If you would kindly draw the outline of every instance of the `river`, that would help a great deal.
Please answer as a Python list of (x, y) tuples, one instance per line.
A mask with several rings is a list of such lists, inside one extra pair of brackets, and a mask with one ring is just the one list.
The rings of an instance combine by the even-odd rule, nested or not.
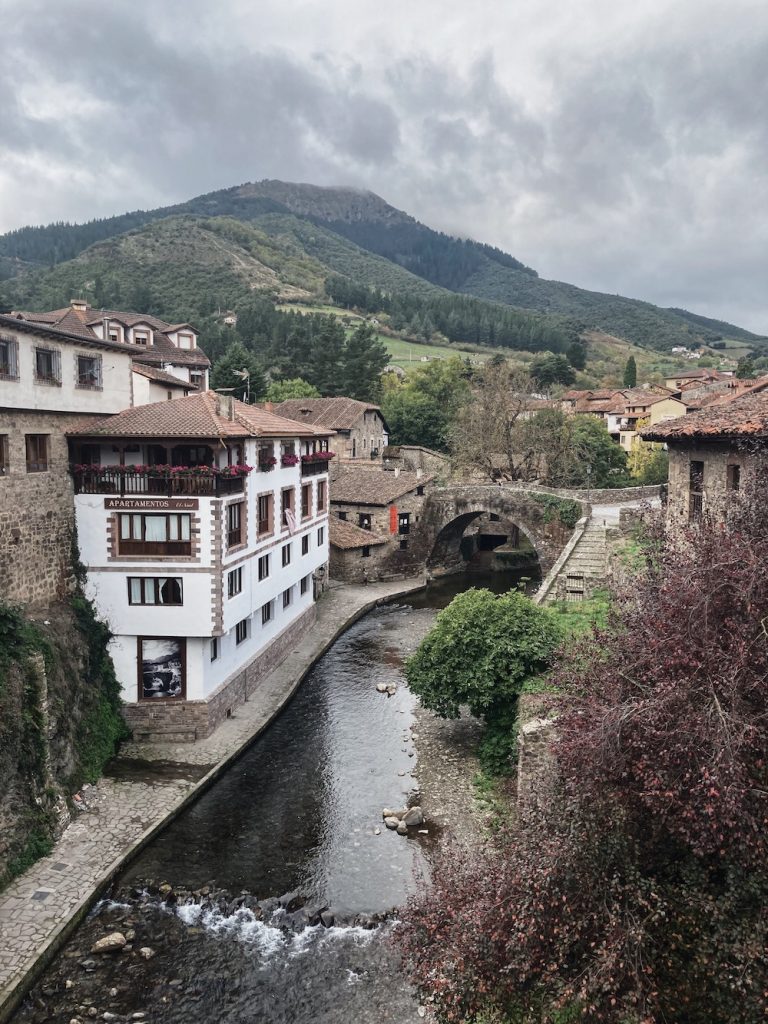
[[(419, 793), (418, 756), (411, 734), (414, 700), (402, 680), (402, 666), (433, 623), (436, 610), (469, 585), (506, 589), (518, 576), (502, 573), (450, 576), (409, 599), (376, 609), (348, 629), (311, 671), (297, 694), (271, 726), (217, 782), (146, 847), (117, 880), (64, 947), (13, 1019), (19, 1024), (41, 1024), (45, 1021), (142, 1020), (171, 1024), (319, 1022), (404, 1022), (420, 1020), (419, 1006), (402, 975), (389, 938), (397, 908), (414, 889), (419, 873), (428, 875), (430, 850), (439, 839), (439, 829), (428, 820), (429, 794)], [(423, 801), (428, 821), (405, 838), (385, 829), (381, 808), (411, 805)], [(93, 942), (115, 929), (128, 934), (131, 950), (116, 955), (90, 955)], [(394, 696), (378, 693), (376, 683), (396, 684)]]

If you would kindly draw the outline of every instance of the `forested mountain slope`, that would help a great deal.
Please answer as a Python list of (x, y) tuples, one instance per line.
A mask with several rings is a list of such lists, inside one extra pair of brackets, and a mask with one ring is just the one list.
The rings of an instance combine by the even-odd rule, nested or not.
[[(8, 278), (0, 292), (0, 304), (53, 306), (70, 300), (62, 291), (88, 287), (98, 305), (98, 285), (110, 280), (109, 301), (115, 304), (114, 286), (128, 294), (150, 287), (165, 303), (164, 314), (191, 313), (190, 296), (210, 295), (215, 305), (232, 305), (243, 289), (273, 292), (283, 299), (322, 294), (322, 278), (329, 272), (382, 292), (433, 297), (444, 289), (554, 317), (575, 319), (586, 329), (598, 329), (657, 350), (730, 336), (757, 345), (762, 340), (743, 329), (681, 310), (663, 309), (646, 302), (581, 289), (566, 283), (542, 279), (521, 261), (499, 249), (432, 230), (371, 192), (265, 180), (210, 193), (176, 205), (149, 211), (138, 211), (81, 225), (60, 224), (16, 230), (0, 237), (0, 276)], [(173, 275), (181, 273), (182, 280), (174, 284)]]

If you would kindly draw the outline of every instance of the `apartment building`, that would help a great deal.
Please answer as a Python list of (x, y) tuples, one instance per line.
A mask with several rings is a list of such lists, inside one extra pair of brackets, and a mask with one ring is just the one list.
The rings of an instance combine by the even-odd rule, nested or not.
[(75, 512), (81, 556), (87, 568), (87, 591), (115, 634), (110, 648), (125, 702), (124, 715), (136, 739), (170, 738), (185, 742), (208, 735), (252, 691), (314, 621), (316, 593), (326, 578), (328, 558), (328, 502), (329, 431), (307, 426), (209, 391), (178, 399), (133, 408), (69, 431), (75, 495)]

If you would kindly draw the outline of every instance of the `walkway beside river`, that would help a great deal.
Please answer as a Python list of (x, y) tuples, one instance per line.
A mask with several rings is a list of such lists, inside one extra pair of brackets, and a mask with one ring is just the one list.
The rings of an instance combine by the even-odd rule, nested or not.
[(120, 751), (119, 771), (83, 791), (87, 806), (68, 827), (50, 855), (41, 859), (0, 894), (0, 1022), (7, 1019), (28, 987), (88, 909), (96, 893), (108, 883), (129, 856), (142, 846), (220, 773), (268, 725), (294, 693), (309, 669), (345, 628), (378, 602), (421, 588), (423, 580), (400, 581), (364, 586), (336, 586), (325, 593), (317, 604), (317, 622), (284, 661), (211, 737), (193, 744), (127, 744)]

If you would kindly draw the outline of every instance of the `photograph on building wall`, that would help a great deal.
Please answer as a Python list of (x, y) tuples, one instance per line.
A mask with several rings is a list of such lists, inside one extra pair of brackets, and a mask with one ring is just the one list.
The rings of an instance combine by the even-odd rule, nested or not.
[(185, 640), (176, 638), (139, 638), (139, 647), (142, 699), (168, 698), (183, 698), (185, 694)]

